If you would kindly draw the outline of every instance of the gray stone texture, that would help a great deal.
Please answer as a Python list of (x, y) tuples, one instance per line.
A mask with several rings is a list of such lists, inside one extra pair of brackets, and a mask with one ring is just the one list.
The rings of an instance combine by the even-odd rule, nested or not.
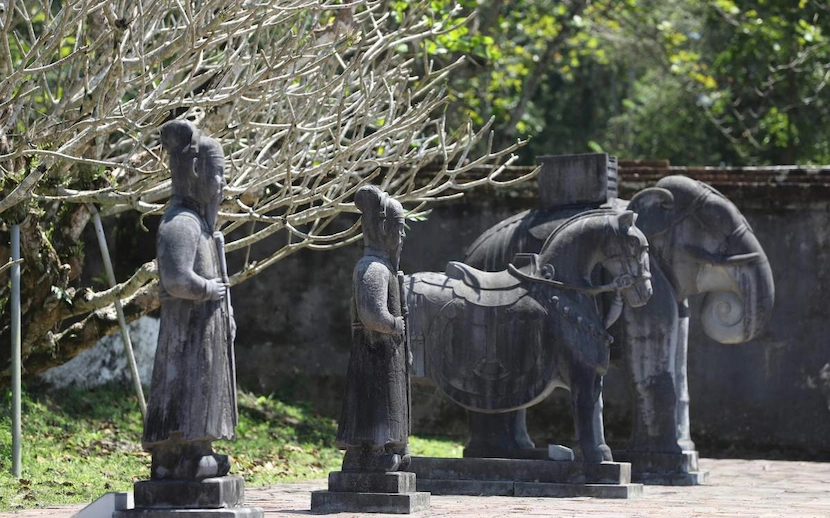
[[(607, 209), (584, 212), (564, 222), (537, 253), (517, 256), (499, 271), (485, 272), (457, 262), (448, 263), (446, 273), (422, 272), (408, 276), (407, 301), (411, 310), (410, 329), (414, 349), (423, 360), (424, 371), (412, 374), (430, 376), (451, 400), (474, 412), (500, 413), (518, 410), (538, 403), (557, 387), (568, 387), (573, 398), (574, 419), (584, 459), (591, 462), (611, 461), (611, 454), (605, 442), (602, 426), (602, 376), (608, 369), (611, 337), (606, 331), (607, 312), (599, 312), (593, 296), (604, 292), (614, 297), (617, 305), (644, 306), (651, 294), (645, 238), (633, 223), (634, 214)], [(608, 273), (609, 282), (593, 284), (587, 281), (597, 269)]]
[(241, 476), (226, 476), (197, 480), (155, 480), (141, 481), (134, 484), (134, 498), (135, 506), (141, 508), (231, 508), (241, 506), (244, 502), (244, 482)]
[(237, 421), (236, 388), (233, 347), (235, 326), (228, 287), (223, 235), (215, 230), (215, 222), (224, 186), (224, 154), (218, 141), (203, 135), (189, 121), (171, 121), (161, 127), (161, 144), (169, 154), (173, 196), (160, 224), (157, 237), (157, 258), (161, 306), (159, 336), (142, 440), (143, 446), (153, 454), (152, 478), (204, 478), (227, 473), (227, 459), (213, 458), (210, 443), (218, 439), (233, 439)]
[(416, 474), (417, 479), (444, 480), (466, 480), (587, 484), (627, 484), (631, 482), (631, 464), (615, 462), (587, 463), (572, 461), (555, 461), (516, 459), (450, 458), (435, 458), (414, 456), (409, 470)]
[(225, 508), (223, 509), (137, 509), (117, 511), (113, 514), (113, 518), (261, 518), (265, 516), (263, 510), (259, 508)]
[(473, 495), (496, 496), (628, 498), (642, 495), (642, 485), (631, 483), (630, 464), (613, 462), (595, 463), (516, 459), (493, 459), (471, 458), (460, 459), (413, 457), (410, 469), (416, 473), (418, 489), (438, 495)]
[[(537, 161), (543, 168), (538, 178), (539, 194), (539, 208), (555, 210), (570, 206), (597, 206), (617, 197), (617, 162), (616, 157), (602, 153), (548, 156), (537, 157)], [(573, 181), (576, 177), (580, 181)]]
[(621, 462), (629, 462), (632, 466), (632, 481), (653, 485), (697, 485), (706, 483), (708, 479), (708, 472), (700, 470), (698, 466), (698, 451), (685, 451), (681, 453), (658, 453), (654, 452), (618, 451), (614, 450), (613, 454), (615, 459)]
[[(769, 455), (806, 455), (830, 458), (830, 378), (822, 370), (830, 361), (826, 345), (826, 324), (830, 319), (830, 306), (822, 301), (830, 288), (830, 244), (823, 229), (830, 228), (829, 194), (812, 201), (795, 195), (815, 191), (791, 189), (785, 200), (782, 186), (772, 182), (762, 184), (733, 181), (729, 175), (717, 169), (711, 173), (691, 172), (728, 196), (747, 219), (768, 256), (776, 286), (775, 315), (762, 334), (743, 344), (723, 345), (705, 335), (698, 318), (700, 300), (690, 299), (688, 371), (692, 436), (702, 452), (754, 452)], [(339, 415), (350, 348), (349, 298), (352, 270), (362, 254), (362, 246), (354, 245), (331, 252), (300, 250), (253, 279), (233, 288), (240, 330), (237, 356), (241, 385), (261, 392), (282, 391), (311, 400), (319, 412), (335, 418)], [(474, 190), (462, 198), (437, 205), (428, 220), (411, 225), (401, 266), (404, 271), (443, 271), (448, 260), (462, 260), (468, 248), (482, 232), (502, 220), (537, 205), (538, 188), (531, 182), (512, 188)], [(441, 395), (434, 386), (413, 384), (413, 427), (417, 434), (450, 433), (463, 437), (467, 430), (466, 413)], [(621, 371), (613, 366), (604, 379), (604, 416), (609, 442), (624, 448), (629, 438), (633, 400)], [(527, 411), (528, 428), (535, 443), (567, 442), (574, 431), (569, 421), (560, 418), (570, 411), (570, 397), (563, 391), (555, 391), (549, 398)], [(621, 167), (622, 188), (628, 198), (645, 184), (632, 182)], [(246, 254), (237, 251), (228, 255), (233, 269), (241, 266)], [(253, 247), (251, 258), (263, 257), (269, 251), (267, 242)], [(344, 220), (342, 229), (355, 222)]]
[(364, 186), (355, 193), (355, 203), (360, 211), (364, 238), (364, 254), (354, 267), (351, 294), (352, 349), (348, 366), (346, 388), (336, 436), (336, 446), (347, 450), (343, 464), (344, 471), (395, 471), (407, 450), (410, 421), (408, 354), (405, 331), (403, 304), (398, 267), (404, 235), (403, 208), (399, 203), (375, 186)]
[(514, 497), (536, 497), (569, 498), (583, 497), (628, 499), (643, 496), (643, 484), (623, 484), (619, 485), (601, 484), (565, 484), (522, 482), (516, 482), (514, 486)]
[(385, 473), (359, 472), (330, 472), (328, 478), (328, 489), (332, 492), (360, 492), (383, 493), (408, 493), (416, 491), (416, 477), (414, 473), (397, 471)]
[[(636, 397), (633, 431), (628, 449), (634, 452), (680, 453), (694, 448), (689, 429), (689, 402), (687, 373), (688, 297), (704, 293), (701, 321), (707, 334), (723, 343), (741, 343), (760, 333), (770, 314), (774, 298), (772, 275), (765, 253), (739, 210), (718, 192), (703, 183), (681, 176), (669, 176), (659, 181), (656, 186), (637, 193), (630, 203), (611, 199), (609, 206), (634, 210), (649, 240), (655, 296), (643, 307), (624, 307), (621, 319), (610, 329), (621, 352), (623, 370)], [(572, 210), (564, 203), (559, 210), (539, 209), (519, 214), (492, 227), (472, 245), (465, 260), (473, 265), (497, 272), (513, 254), (537, 251), (548, 235), (553, 235)], [(468, 451), (486, 451), (488, 447), (505, 450), (533, 447), (526, 429), (524, 412), (518, 411), (512, 415), (471, 415)], [(596, 190), (598, 203), (606, 192), (591, 183), (593, 168), (583, 165), (584, 175), (577, 166), (567, 171), (573, 183)], [(560, 171), (542, 171), (558, 178)]]
[(317, 514), (326, 514), (346, 512), (353, 513), (373, 513), (410, 514), (429, 510), (430, 494), (426, 492), (418, 492), (398, 494), (379, 493), (332, 492), (323, 490), (311, 492), (311, 512)]

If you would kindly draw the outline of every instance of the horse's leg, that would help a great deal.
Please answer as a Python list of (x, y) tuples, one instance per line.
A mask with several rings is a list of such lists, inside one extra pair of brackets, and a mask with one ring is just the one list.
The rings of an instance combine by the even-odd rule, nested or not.
[(602, 376), (597, 374), (595, 370), (582, 366), (574, 365), (571, 377), (571, 388), (572, 402), (577, 440), (585, 462), (594, 463), (613, 460), (610, 449), (605, 442), (602, 414)]
[(524, 449), (531, 449), (535, 446), (528, 435), (526, 425), (526, 409), (521, 409), (516, 411), (494, 414), (487, 414), (469, 411), (469, 438), (465, 450), (465, 456), (474, 457), (492, 456), (494, 452)]

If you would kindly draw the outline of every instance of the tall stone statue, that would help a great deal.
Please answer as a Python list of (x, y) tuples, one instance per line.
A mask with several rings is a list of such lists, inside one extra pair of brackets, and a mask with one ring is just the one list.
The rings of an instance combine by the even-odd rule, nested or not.
[(161, 315), (159, 336), (142, 446), (152, 454), (152, 479), (196, 479), (226, 475), (230, 467), (228, 456), (213, 453), (212, 443), (219, 439), (233, 439), (237, 418), (235, 373), (233, 344), (235, 328), (229, 294), (222, 233), (215, 231), (215, 224), (224, 185), (224, 154), (218, 141), (202, 135), (190, 122), (177, 120), (166, 123), (161, 129), (161, 145), (169, 153), (173, 195), (168, 209), (162, 218), (157, 237), (157, 259), (160, 278)]
[(409, 380), (408, 371), (409, 354), (406, 347), (404, 318), (402, 306), (402, 276), (397, 271), (404, 236), (404, 212), (400, 203), (375, 186), (365, 186), (356, 192), (355, 203), (361, 212), (365, 250), (353, 273), (353, 292), (351, 308), (353, 346), (348, 367), (346, 393), (335, 444), (346, 451), (342, 471), (362, 471), (391, 472), (406, 468), (409, 462), (408, 439), (410, 424)]
[(157, 260), (160, 277), (161, 318), (158, 342), (142, 443), (152, 456), (151, 478), (134, 483), (134, 508), (115, 511), (112, 518), (175, 518), (179, 517), (224, 518), (238, 517), (261, 518), (265, 515), (261, 508), (245, 506), (243, 477), (228, 475), (230, 464), (228, 456), (214, 453), (211, 443), (220, 439), (234, 439), (237, 420), (236, 382), (233, 344), (236, 332), (230, 297), (223, 235), (214, 229), (224, 186), (224, 154), (219, 142), (203, 135), (191, 122), (176, 120), (164, 124), (161, 129), (161, 144), (170, 156), (172, 196), (168, 210), (164, 213), (157, 236)]

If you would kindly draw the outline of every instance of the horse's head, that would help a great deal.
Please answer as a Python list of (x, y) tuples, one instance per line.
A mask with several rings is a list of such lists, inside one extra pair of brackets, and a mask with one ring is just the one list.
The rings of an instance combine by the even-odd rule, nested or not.
[(649, 267), (648, 243), (644, 234), (635, 226), (636, 214), (631, 211), (625, 211), (614, 216), (609, 216), (606, 237), (602, 243), (603, 258), (599, 259), (603, 266), (614, 278), (612, 283), (618, 286), (627, 303), (633, 307), (640, 307), (647, 303), (653, 292)]
[[(634, 224), (636, 217), (632, 211), (619, 212), (608, 209), (603, 209), (580, 214), (563, 223), (548, 237), (539, 254), (518, 254), (510, 268), (513, 273), (527, 280), (549, 284), (559, 288), (595, 295), (606, 292), (619, 292), (631, 306), (637, 307), (645, 305), (652, 293), (647, 241), (643, 233)], [(611, 283), (599, 286), (591, 285), (591, 276), (595, 265), (601, 265), (613, 279)]]

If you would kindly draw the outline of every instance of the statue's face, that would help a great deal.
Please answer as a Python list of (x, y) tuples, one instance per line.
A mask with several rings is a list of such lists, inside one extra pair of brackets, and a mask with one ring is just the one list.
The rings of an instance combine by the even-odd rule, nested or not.
[(217, 206), (222, 202), (223, 191), (226, 184), (224, 176), (224, 169), (220, 162), (211, 161), (207, 166), (207, 170), (205, 171), (204, 198), (210, 206)]
[(398, 253), (401, 251), (406, 234), (405, 233), (404, 217), (393, 219), (394, 223), (393, 227), (387, 237), (390, 251)]
[(390, 199), (387, 208), (387, 229), (384, 241), (384, 248), (388, 251), (394, 253), (400, 253), (406, 235), (404, 221), (403, 208), (397, 200)]

